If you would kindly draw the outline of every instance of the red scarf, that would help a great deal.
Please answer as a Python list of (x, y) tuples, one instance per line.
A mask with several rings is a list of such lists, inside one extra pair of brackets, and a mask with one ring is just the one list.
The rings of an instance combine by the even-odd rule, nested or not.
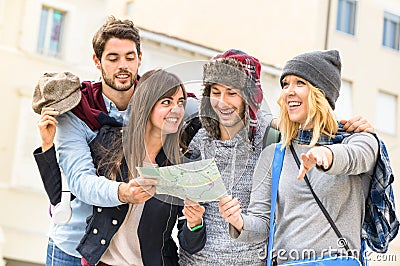
[(107, 116), (107, 111), (102, 93), (102, 86), (101, 82), (92, 83), (88, 81), (84, 81), (86, 82), (82, 82), (81, 90), (82, 96), (80, 103), (76, 107), (72, 109), (72, 112), (79, 118), (87, 124), (92, 131), (100, 129), (101, 125), (98, 119), (99, 114), (103, 112)]

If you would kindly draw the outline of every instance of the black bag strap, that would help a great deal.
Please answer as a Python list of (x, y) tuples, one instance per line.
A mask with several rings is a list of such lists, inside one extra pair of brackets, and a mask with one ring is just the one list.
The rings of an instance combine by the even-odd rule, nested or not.
[[(353, 255), (352, 254), (347, 242), (340, 232), (333, 220), (314, 191), (311, 185), (307, 176), (306, 174), (304, 178), (304, 179), (307, 185), (310, 189), (313, 196), (321, 210), (339, 239), (341, 245), (345, 248), (349, 255)], [(300, 170), (300, 162), (293, 145), (290, 145), (290, 149), (295, 160)]]

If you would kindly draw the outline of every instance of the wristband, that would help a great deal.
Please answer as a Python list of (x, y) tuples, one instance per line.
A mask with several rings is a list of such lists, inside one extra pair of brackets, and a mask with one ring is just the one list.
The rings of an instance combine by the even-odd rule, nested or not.
[(195, 232), (201, 229), (202, 227), (203, 229), (203, 224), (201, 224), (196, 226), (192, 228), (189, 229), (193, 232)]

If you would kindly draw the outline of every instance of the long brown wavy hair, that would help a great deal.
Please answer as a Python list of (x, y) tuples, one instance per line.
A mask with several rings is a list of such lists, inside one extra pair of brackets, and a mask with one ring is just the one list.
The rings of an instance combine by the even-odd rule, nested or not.
[[(131, 100), (131, 105), (130, 118), (128, 124), (124, 129), (123, 138), (124, 155), (129, 169), (131, 173), (131, 178), (137, 178), (137, 172), (136, 167), (142, 166), (146, 155), (145, 141), (145, 131), (149, 116), (155, 104), (160, 100), (166, 97), (170, 97), (176, 94), (179, 89), (182, 89), (185, 101), (187, 97), (185, 88), (181, 80), (176, 75), (163, 70), (158, 69), (149, 71), (144, 74), (139, 81), (138, 85)], [(162, 140), (164, 152), (170, 164), (176, 164), (180, 162), (182, 157), (181, 146), (181, 137), (183, 122), (181, 122), (177, 132), (165, 135), (165, 139)]]
[[(155, 104), (161, 99), (175, 95), (179, 89), (182, 89), (185, 101), (188, 97), (184, 86), (181, 81), (176, 75), (160, 69), (147, 71), (140, 79), (136, 87), (130, 103), (130, 114), (128, 124), (120, 130), (119, 128), (113, 128), (114, 132), (112, 135), (112, 144), (108, 147), (96, 147), (100, 152), (100, 161), (97, 167), (98, 174), (103, 175), (112, 180), (116, 180), (119, 175), (123, 180), (135, 178), (138, 176), (136, 168), (142, 166), (146, 155), (145, 140), (145, 131), (149, 116)], [(163, 150), (166, 156), (167, 160), (164, 164), (175, 164), (180, 163), (186, 148), (181, 141), (183, 122), (181, 122), (176, 133), (167, 134), (163, 140)]]

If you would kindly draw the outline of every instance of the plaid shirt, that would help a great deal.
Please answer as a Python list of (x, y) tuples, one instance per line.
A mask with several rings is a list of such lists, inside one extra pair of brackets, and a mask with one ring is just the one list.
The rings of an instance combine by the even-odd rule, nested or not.
[[(379, 143), (379, 152), (375, 168), (369, 196), (366, 202), (366, 211), (363, 224), (362, 237), (373, 251), (381, 253), (387, 252), (389, 244), (396, 236), (399, 228), (399, 222), (395, 213), (395, 204), (392, 184), (394, 180), (393, 172), (390, 166), (390, 162), (386, 147), (382, 140), (375, 134), (374, 135)], [(337, 143), (341, 143), (343, 139), (351, 134), (343, 130), (343, 125), (339, 124), (339, 129), (334, 138), (330, 138), (322, 134), (317, 143), (320, 145), (329, 145)], [(309, 144), (312, 137), (312, 130), (300, 130), (295, 140), (302, 144)]]

